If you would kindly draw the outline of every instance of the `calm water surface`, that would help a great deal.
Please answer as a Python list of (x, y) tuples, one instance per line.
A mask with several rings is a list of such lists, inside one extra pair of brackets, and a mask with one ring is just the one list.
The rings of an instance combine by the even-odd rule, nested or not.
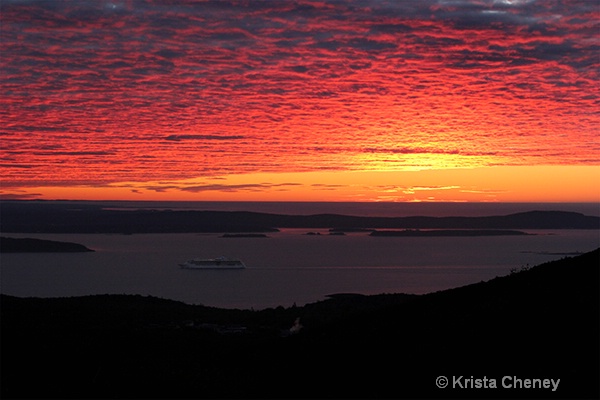
[[(151, 295), (190, 303), (230, 308), (249, 308), (260, 309), (269, 307), (299, 305), (324, 299), (327, 294), (347, 292), (369, 294), (402, 292), (407, 293), (425, 293), (477, 282), (508, 274), (512, 268), (534, 265), (563, 257), (558, 253), (587, 252), (600, 246), (599, 231), (586, 230), (530, 231), (536, 236), (399, 238), (371, 237), (364, 233), (356, 233), (343, 236), (329, 236), (325, 230), (321, 236), (306, 236), (307, 229), (288, 229), (265, 238), (222, 238), (217, 234), (144, 234), (138, 235), (76, 234), (11, 234), (10, 237), (29, 237), (82, 243), (96, 252), (88, 253), (2, 254), (0, 266), (0, 286), (2, 293), (20, 296), (52, 297), (110, 293)], [(178, 263), (194, 258), (211, 258), (222, 255), (242, 259), (249, 268), (242, 270), (187, 270), (179, 268)]]

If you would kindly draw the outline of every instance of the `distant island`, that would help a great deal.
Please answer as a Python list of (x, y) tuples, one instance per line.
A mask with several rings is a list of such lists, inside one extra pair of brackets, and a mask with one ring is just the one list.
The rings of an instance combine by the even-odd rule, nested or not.
[(90, 249), (83, 245), (77, 243), (46, 240), (30, 238), (20, 238), (0, 237), (0, 253), (22, 253), (57, 252), (67, 252), (71, 253), (76, 252), (93, 252), (94, 250)]
[[(328, 234), (328, 236), (345, 236), (345, 232), (341, 231), (330, 230)], [(321, 232), (317, 232), (311, 231), (306, 233), (303, 235), (314, 236), (320, 236), (322, 235)]]
[(369, 233), (374, 231), (376, 229), (368, 228), (332, 228), (328, 230), (332, 233), (358, 233), (367, 232)]
[(220, 236), (222, 238), (267, 238), (269, 237), (265, 234), (257, 233), (227, 233)]
[(493, 230), (491, 229), (487, 230), (465, 229), (443, 230), (424, 230), (409, 229), (405, 230), (394, 230), (372, 231), (369, 236), (382, 237), (457, 237), (480, 236), (504, 236), (527, 235), (531, 235), (525, 232), (513, 230)]
[[(332, 295), (326, 300), (297, 307), (251, 310), (221, 309), (138, 295), (101, 295), (66, 298), (20, 298), (0, 294), (2, 344), (0, 397), (10, 398), (330, 398), (600, 398), (599, 249), (576, 257), (553, 261), (484, 282), (424, 295), (396, 294), (364, 295), (347, 293)], [(497, 389), (435, 386), (440, 375), (456, 382), (452, 377), (496, 379)], [(551, 388), (502, 388), (502, 378), (512, 384), (527, 379), (561, 379), (553, 392)]]
[(422, 216), (400, 217), (368, 217), (331, 214), (303, 215), (290, 215), (240, 211), (181, 211), (142, 209), (124, 210), (102, 208), (100, 205), (64, 202), (49, 202), (5, 201), (0, 203), (0, 231), (10, 233), (125, 233), (129, 234), (144, 233), (261, 233), (276, 232), (281, 228), (330, 229), (335, 232), (357, 232), (381, 229), (518, 229), (600, 229), (600, 217), (584, 215), (576, 212), (554, 211), (531, 211), (499, 216), (471, 217), (434, 217)]

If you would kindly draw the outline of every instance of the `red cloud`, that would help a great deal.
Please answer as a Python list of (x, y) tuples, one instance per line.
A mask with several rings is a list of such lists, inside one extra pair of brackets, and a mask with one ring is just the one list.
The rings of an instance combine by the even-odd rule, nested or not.
[(4, 1), (2, 7), (3, 38), (0, 81), (3, 128), (2, 174), (6, 181), (26, 186), (46, 182), (112, 182), (186, 178), (225, 173), (305, 171), (323, 169), (375, 169), (383, 159), (389, 169), (415, 164), (415, 153), (452, 155), (453, 166), (503, 164), (597, 164), (600, 160), (597, 143), (598, 64), (596, 34), (598, 14), (592, 5), (562, 2), (498, 2), (454, 1), (452, 8), (433, 0), (414, 2), (339, 2), (134, 2), (111, 6), (101, 2)]

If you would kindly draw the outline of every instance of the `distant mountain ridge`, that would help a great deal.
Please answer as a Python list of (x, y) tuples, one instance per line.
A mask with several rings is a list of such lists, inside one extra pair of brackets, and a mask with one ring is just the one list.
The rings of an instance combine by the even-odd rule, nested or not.
[(369, 217), (332, 214), (292, 215), (239, 211), (203, 211), (139, 210), (110, 210), (94, 205), (15, 202), (0, 203), (0, 231), (16, 233), (182, 233), (209, 232), (271, 232), (281, 228), (333, 228), (414, 229), (600, 229), (600, 217), (590, 216), (575, 212), (557, 211), (531, 211), (499, 216), (471, 217), (458, 216), (446, 217), (417, 216), (401, 217)]

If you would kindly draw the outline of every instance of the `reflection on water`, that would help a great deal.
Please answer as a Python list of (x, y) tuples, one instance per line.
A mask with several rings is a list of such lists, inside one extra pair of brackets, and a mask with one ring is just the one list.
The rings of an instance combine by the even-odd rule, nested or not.
[[(78, 242), (97, 251), (92, 253), (56, 254), (3, 254), (1, 261), (1, 293), (22, 296), (37, 296), (48, 297), (114, 293), (150, 295), (183, 301), (189, 303), (231, 308), (258, 308), (298, 305), (323, 299), (328, 294), (347, 292), (369, 294), (398, 292), (411, 293), (425, 293), (477, 282), (508, 274), (512, 269), (560, 258), (562, 253), (587, 252), (600, 246), (598, 231), (583, 230), (563, 231), (529, 231), (536, 236), (399, 238), (371, 237), (364, 233), (355, 233), (344, 236), (306, 235), (304, 229), (288, 229), (278, 233), (270, 233), (268, 238), (222, 238), (215, 234), (72, 235), (46, 234), (15, 234), (10, 236)], [(179, 268), (178, 263), (193, 258), (211, 258), (222, 255), (242, 259), (249, 268), (242, 270), (187, 270)]]

